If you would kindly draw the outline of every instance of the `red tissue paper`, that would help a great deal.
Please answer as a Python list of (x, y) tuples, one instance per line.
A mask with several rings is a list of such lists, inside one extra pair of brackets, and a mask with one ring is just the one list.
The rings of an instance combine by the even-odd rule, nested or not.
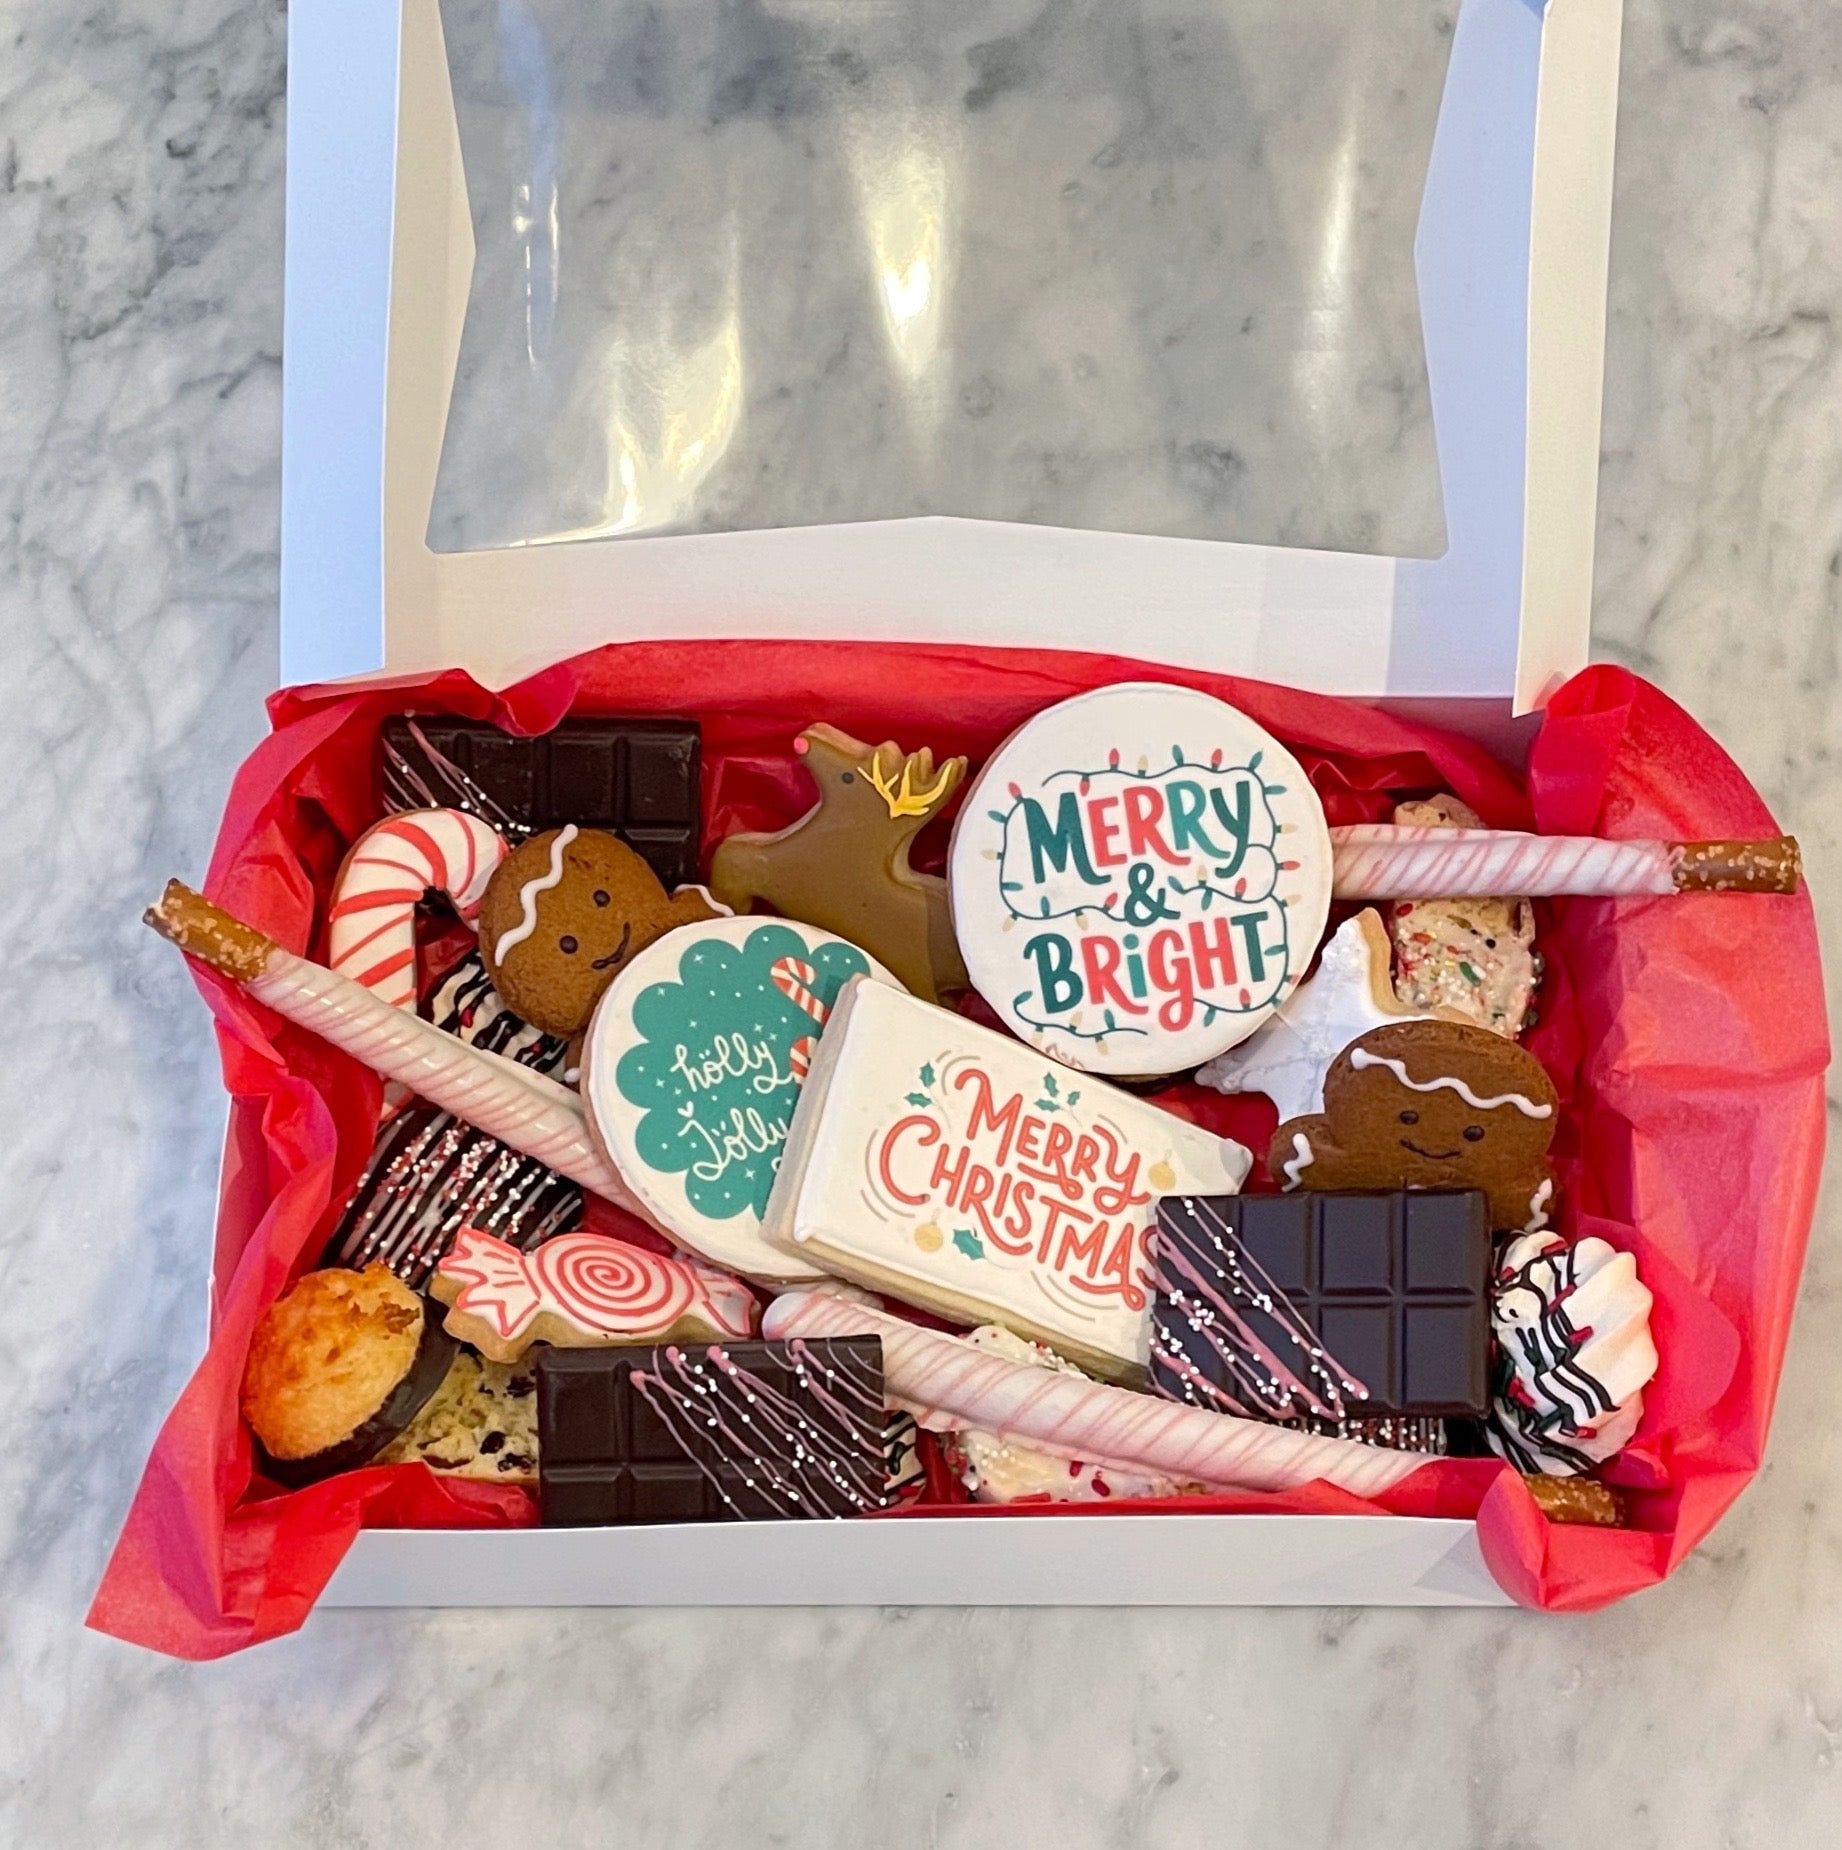
[[(1493, 1460), (1435, 1459), (1373, 1504), (1318, 1484), (1289, 1494), (1201, 1497), (1164, 1510), (1474, 1516), (1489, 1569), (1515, 1600), (1548, 1610), (1588, 1611), (1663, 1579), (1708, 1532), (1760, 1465), (1824, 1153), (1826, 1018), (1812, 905), (1802, 894), (1558, 901), (1541, 906), (1539, 943), (1549, 965), (1531, 1045), (1560, 1088), (1560, 1231), (1596, 1234), (1633, 1251), (1652, 1292), (1661, 1365), (1635, 1442), (1608, 1474), (1626, 1490), (1637, 1527), (1619, 1530), (1549, 1525), (1513, 1471)], [(609, 645), (492, 695), (463, 674), (282, 691), (269, 702), (274, 731), (238, 772), (204, 888), (209, 896), (297, 952), (314, 949), (332, 878), (350, 841), (380, 815), (376, 737), (386, 716), (405, 710), (464, 714), (528, 735), (575, 713), (691, 716), (703, 725), (705, 847), (734, 829), (783, 827), (812, 802), (791, 738), (818, 717), (863, 737), (982, 759), (1014, 726), (1055, 701), (1123, 679), (1159, 679), (1200, 688), (1241, 708), (1284, 741), (1308, 768), (1333, 824), (1385, 819), (1401, 797), (1452, 789), (1494, 826), (1630, 838), (1745, 838), (1777, 833), (1772, 817), (1735, 765), (1679, 706), (1626, 671), (1596, 666), (1567, 683), (1549, 704), (1523, 776), (1466, 739), (1346, 700), (1090, 654), (798, 642)], [(298, 1628), (361, 1527), (476, 1528), (532, 1524), (533, 1501), (517, 1488), (440, 1479), (421, 1464), (369, 1468), (283, 1495), (255, 1476), (237, 1393), (254, 1322), (295, 1274), (312, 1266), (370, 1149), (381, 1090), (375, 1077), (202, 969), (197, 981), (216, 1019), (233, 1116), (215, 1254), (214, 1326), (206, 1355), (162, 1428), (88, 1618), (96, 1629), (184, 1658), (213, 1658)], [(1163, 1102), (1260, 1150), (1273, 1124), (1270, 1104), (1179, 1085)], [(1146, 1505), (1032, 1506), (1026, 1511), (924, 1501), (876, 1520), (952, 1510), (969, 1520), (1090, 1520)]]

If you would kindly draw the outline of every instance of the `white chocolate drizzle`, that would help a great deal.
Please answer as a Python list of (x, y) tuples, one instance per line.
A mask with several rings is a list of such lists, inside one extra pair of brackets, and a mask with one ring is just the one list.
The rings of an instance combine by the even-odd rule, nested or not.
[(561, 829), (552, 845), (550, 863), (547, 872), (526, 882), (520, 889), (521, 916), (518, 924), (500, 936), (494, 947), (494, 962), (502, 967), (507, 952), (530, 937), (536, 929), (538, 895), (557, 886), (562, 881), (564, 852), (580, 832), (575, 824), (568, 824)]
[(1355, 1047), (1349, 1053), (1351, 1066), (1359, 1071), (1377, 1065), (1390, 1069), (1405, 1088), (1426, 1094), (1442, 1089), (1452, 1089), (1477, 1110), (1491, 1110), (1508, 1103), (1526, 1116), (1537, 1120), (1549, 1118), (1554, 1112), (1551, 1104), (1537, 1104), (1520, 1094), (1510, 1093), (1488, 1098), (1478, 1096), (1466, 1082), (1456, 1076), (1441, 1076), (1425, 1081), (1417, 1081), (1410, 1077), (1404, 1063), (1397, 1059), (1375, 1055), (1362, 1047)]

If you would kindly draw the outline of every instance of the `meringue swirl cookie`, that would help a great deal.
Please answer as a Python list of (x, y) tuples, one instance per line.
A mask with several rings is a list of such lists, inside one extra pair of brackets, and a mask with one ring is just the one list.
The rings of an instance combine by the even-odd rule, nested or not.
[(1488, 1436), (1492, 1448), (1522, 1471), (1565, 1478), (1585, 1473), (1616, 1456), (1634, 1437), (1642, 1417), (1644, 1391), (1660, 1364), (1650, 1325), (1653, 1295), (1639, 1278), (1635, 1257), (1592, 1235), (1571, 1243), (1547, 1230), (1508, 1241), (1499, 1254), (1491, 1301), (1496, 1350), (1494, 1394)]
[(846, 983), (859, 976), (899, 989), (892, 976), (857, 946), (812, 926), (758, 917), (717, 919), (682, 926), (655, 940), (621, 971), (595, 1010), (585, 1041), (582, 1089), (597, 1140), (650, 1219), (691, 1251), (737, 1273), (771, 1282), (806, 1281), (818, 1276), (810, 1263), (766, 1242), (760, 1228), (801, 1088), (832, 1008)]
[(1159, 1076), (1196, 1066), (1246, 1039), (1284, 1003), (1309, 965), (1323, 931), (1330, 898), (1331, 846), (1321, 806), (1300, 765), (1282, 745), (1240, 711), (1206, 694), (1162, 683), (1126, 683), (1078, 696), (1036, 715), (993, 753), (964, 801), (951, 843), (949, 877), (956, 933), (972, 982), (1008, 1027), (1041, 1052), (1083, 1070), (1114, 1075)]

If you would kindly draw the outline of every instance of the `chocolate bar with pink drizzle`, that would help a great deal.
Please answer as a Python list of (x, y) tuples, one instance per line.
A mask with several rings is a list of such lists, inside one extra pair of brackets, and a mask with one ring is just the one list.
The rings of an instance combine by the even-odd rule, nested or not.
[(1158, 1203), (1150, 1379), (1156, 1392), (1195, 1406), (1422, 1450), (1439, 1449), (1443, 1419), (1480, 1416), (1488, 1404), (1490, 1230), (1485, 1196), (1477, 1190), (1305, 1191), (1273, 1196), (1170, 1196)]
[(884, 1506), (887, 1496), (882, 1343), (876, 1336), (781, 1341), (686, 1342), (627, 1349), (544, 1349), (537, 1356), (541, 1521), (552, 1526), (847, 1517)]

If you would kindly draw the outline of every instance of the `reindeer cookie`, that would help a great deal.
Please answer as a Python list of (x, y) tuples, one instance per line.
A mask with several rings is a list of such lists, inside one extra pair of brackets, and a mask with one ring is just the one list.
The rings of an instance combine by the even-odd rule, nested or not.
[(689, 887), (669, 896), (643, 857), (610, 833), (567, 826), (532, 837), (502, 860), (485, 891), (478, 918), (481, 948), (489, 975), (505, 1005), (531, 1025), (568, 1039), (585, 1027), (598, 999), (617, 973), (646, 946), (676, 926), (721, 915), (702, 888)]
[(1557, 1092), (1539, 1062), (1523, 1049), (1484, 1028), (1454, 1021), (1429, 1019), (1378, 1027), (1358, 1037), (1333, 1061), (1324, 1083), (1325, 1111), (1280, 1123), (1269, 1151), (1268, 1167), (1287, 1189), (1477, 1188), (1487, 1193), (1493, 1229), (1533, 1231), (1546, 1226), (1554, 1182), (1546, 1156), (1556, 1128)]
[(909, 847), (921, 827), (943, 808), (966, 774), (963, 756), (935, 765), (929, 749), (905, 755), (892, 741), (871, 748), (828, 724), (807, 727), (794, 744), (818, 786), (818, 805), (779, 833), (738, 832), (719, 844), (712, 861), (711, 888), (719, 902), (742, 914), (758, 900), (787, 917), (842, 936), (882, 962), (911, 993), (933, 1002), (945, 991), (968, 987), (952, 928), (946, 881), (911, 869)]

